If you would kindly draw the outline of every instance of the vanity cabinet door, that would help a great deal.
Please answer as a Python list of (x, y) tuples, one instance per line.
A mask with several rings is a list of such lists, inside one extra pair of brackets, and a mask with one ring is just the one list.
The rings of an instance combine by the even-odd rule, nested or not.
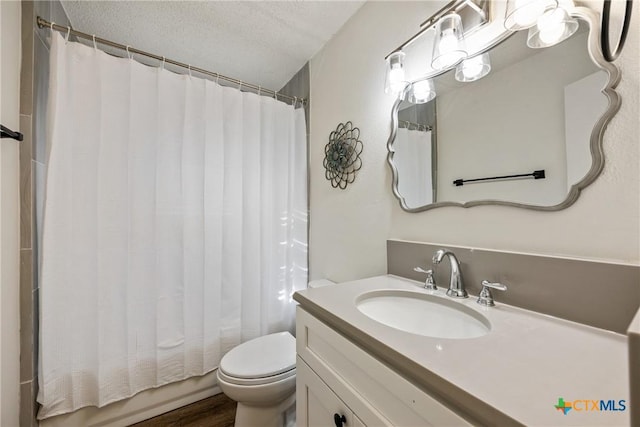
[(309, 367), (303, 360), (298, 357), (297, 361), (296, 376), (296, 412), (297, 427), (341, 427), (364, 426), (361, 422), (355, 422), (356, 418), (353, 413)]

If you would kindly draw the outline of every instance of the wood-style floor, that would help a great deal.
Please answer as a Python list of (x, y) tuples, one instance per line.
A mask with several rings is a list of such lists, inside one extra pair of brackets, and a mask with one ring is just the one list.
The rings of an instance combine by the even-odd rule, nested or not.
[(236, 402), (230, 399), (223, 394), (218, 395), (202, 400), (192, 404), (130, 426), (131, 427), (233, 427), (234, 423), (236, 408)]

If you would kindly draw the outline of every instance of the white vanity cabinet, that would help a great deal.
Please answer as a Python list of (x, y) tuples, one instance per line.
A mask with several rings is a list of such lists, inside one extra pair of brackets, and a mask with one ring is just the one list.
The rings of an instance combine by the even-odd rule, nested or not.
[[(365, 425), (349, 408), (309, 367), (303, 360), (298, 357), (296, 374), (297, 376), (297, 414), (298, 426), (343, 426), (347, 426), (364, 427)], [(304, 423), (299, 421), (304, 419)]]
[(358, 346), (298, 306), (296, 319), (297, 341), (297, 423), (298, 427), (317, 426), (344, 426), (348, 427), (381, 426), (463, 426), (471, 424), (424, 392)]

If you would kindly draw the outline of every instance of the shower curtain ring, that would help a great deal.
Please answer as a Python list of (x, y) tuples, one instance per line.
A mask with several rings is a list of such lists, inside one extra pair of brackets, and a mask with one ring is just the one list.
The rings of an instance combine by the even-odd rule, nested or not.
[(94, 49), (98, 50), (97, 49), (97, 46), (95, 34), (94, 33), (92, 37), (93, 39)]
[(261, 87), (259, 84), (258, 89), (258, 96), (261, 96)]
[(274, 97), (277, 102), (278, 99), (278, 91), (274, 91)]
[(50, 28), (53, 32), (54, 28), (55, 22), (51, 22), (50, 24)]
[(189, 76), (192, 77), (191, 66), (192, 65), (188, 64)]
[(166, 69), (165, 68), (165, 62), (166, 60), (164, 56), (162, 58), (162, 70)]
[(220, 77), (219, 73), (216, 73), (216, 84), (219, 84), (219, 77)]
[(131, 46), (127, 45), (126, 48), (127, 55), (129, 59), (132, 59), (132, 55), (129, 49), (131, 48), (129, 47)]
[(68, 43), (68, 41), (70, 34), (71, 29), (69, 25), (67, 28), (67, 34), (65, 38), (65, 43)]
[(242, 91), (242, 87), (243, 83), (240, 79), (239, 84), (239, 91)]
[(296, 107), (298, 100), (297, 96), (294, 96), (294, 100), (293, 104), (294, 108)]

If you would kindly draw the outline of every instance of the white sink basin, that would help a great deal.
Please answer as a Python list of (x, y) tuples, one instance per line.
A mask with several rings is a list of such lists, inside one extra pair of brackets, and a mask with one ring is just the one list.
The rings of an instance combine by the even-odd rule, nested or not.
[(464, 339), (480, 337), (488, 333), (492, 327), (486, 317), (464, 305), (454, 301), (432, 295), (409, 291), (397, 290), (379, 290), (361, 294), (356, 301), (356, 305), (359, 311), (374, 320), (390, 327), (414, 334), (437, 338)]

